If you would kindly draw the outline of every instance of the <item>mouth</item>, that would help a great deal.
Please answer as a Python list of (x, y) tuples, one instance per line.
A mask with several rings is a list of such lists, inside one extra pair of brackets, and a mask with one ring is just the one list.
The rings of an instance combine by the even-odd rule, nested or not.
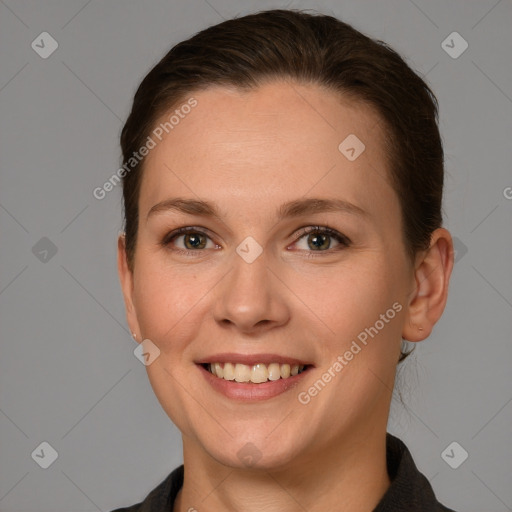
[(287, 379), (301, 374), (308, 369), (310, 365), (273, 362), (269, 364), (262, 363), (258, 363), (251, 365), (240, 363), (225, 362), (225, 363), (216, 362), (214, 363), (204, 363), (200, 365), (210, 373), (220, 379), (227, 381), (234, 381), (238, 383), (243, 383), (262, 384), (271, 381), (276, 381), (282, 379)]
[(228, 398), (243, 401), (257, 401), (272, 398), (296, 387), (305, 377), (314, 365), (304, 361), (272, 354), (245, 355), (230, 353), (228, 354), (218, 354), (196, 362), (207, 383), (217, 392)]

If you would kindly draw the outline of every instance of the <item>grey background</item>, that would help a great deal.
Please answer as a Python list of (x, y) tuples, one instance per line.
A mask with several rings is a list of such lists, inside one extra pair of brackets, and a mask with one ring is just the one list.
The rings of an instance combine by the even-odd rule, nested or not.
[[(440, 122), (446, 153), (445, 223), (457, 240), (457, 257), (446, 312), (430, 338), (419, 345), (398, 377), (407, 408), (395, 400), (388, 429), (407, 443), (420, 470), (429, 478), (440, 501), (460, 512), (498, 512), (512, 510), (512, 451), (511, 322), (512, 294), (510, 225), (512, 205), (507, 187), (511, 187), (512, 81), (512, 4), (509, 0), (455, 1), (232, 1), (223, 0), (159, 1), (72, 1), (0, 0), (0, 117), (1, 121), (0, 258), (1, 357), (0, 364), (0, 511), (104, 511), (139, 501), (182, 461), (180, 436), (153, 396), (143, 365), (132, 354), (136, 346), (127, 329), (115, 262), (116, 236), (122, 227), (120, 186), (99, 201), (91, 193), (120, 167), (119, 133), (139, 81), (172, 45), (221, 19), (273, 7), (310, 8), (342, 18), (357, 28), (394, 46), (429, 82), (440, 100)], [(58, 452), (58, 459), (47, 469), (42, 469), (30, 455), (45, 440)], [(60, 46), (45, 60), (30, 47), (42, 31), (48, 31)], [(468, 460), (453, 470), (440, 455), (455, 440), (469, 453)], [(467, 50), (454, 60), (440, 44), (455, 30), (470, 44)], [(50, 246), (47, 237), (58, 251), (44, 253)]]

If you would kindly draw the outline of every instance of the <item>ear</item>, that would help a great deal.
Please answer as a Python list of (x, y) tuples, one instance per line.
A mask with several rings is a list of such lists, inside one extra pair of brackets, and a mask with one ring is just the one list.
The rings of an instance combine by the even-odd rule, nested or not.
[(136, 313), (136, 309), (134, 304), (133, 289), (134, 280), (133, 273), (129, 268), (127, 259), (125, 234), (123, 233), (118, 236), (117, 251), (117, 259), (118, 273), (120, 281), (125, 304), (126, 317), (131, 332), (136, 341), (141, 342), (142, 339)]
[(443, 228), (438, 228), (432, 234), (429, 248), (419, 254), (415, 266), (415, 287), (409, 298), (409, 303), (402, 334), (403, 339), (413, 342), (422, 341), (430, 335), (434, 326), (441, 316), (444, 310), (447, 301), (449, 282), (454, 263), (454, 251), (452, 238), (449, 232)]

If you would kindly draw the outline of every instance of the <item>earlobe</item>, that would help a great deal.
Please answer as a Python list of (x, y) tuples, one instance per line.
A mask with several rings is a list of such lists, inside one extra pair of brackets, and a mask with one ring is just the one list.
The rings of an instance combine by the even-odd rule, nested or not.
[(140, 331), (138, 323), (134, 301), (133, 286), (133, 274), (129, 267), (126, 252), (125, 233), (119, 235), (117, 243), (117, 261), (118, 273), (122, 290), (125, 306), (126, 318), (133, 338), (137, 341), (142, 338), (137, 335)]
[(447, 301), (450, 276), (453, 268), (454, 258), (453, 242), (450, 233), (444, 228), (439, 228), (433, 232), (429, 249), (419, 255), (419, 260), (416, 265), (415, 272), (415, 287), (409, 298), (409, 303), (405, 318), (402, 335), (404, 339), (412, 342), (421, 341), (430, 335), (434, 326), (441, 316), (444, 310)]

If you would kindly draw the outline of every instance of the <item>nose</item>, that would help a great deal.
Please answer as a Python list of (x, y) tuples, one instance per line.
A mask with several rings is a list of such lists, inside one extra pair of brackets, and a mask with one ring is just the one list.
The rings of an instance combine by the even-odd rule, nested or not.
[(286, 324), (290, 318), (290, 311), (287, 296), (289, 292), (281, 280), (276, 277), (276, 270), (270, 268), (264, 251), (254, 262), (249, 263), (237, 254), (233, 254), (233, 265), (232, 269), (219, 284), (215, 298), (214, 317), (217, 323), (224, 329), (229, 328), (242, 332), (252, 334), (266, 331)]

